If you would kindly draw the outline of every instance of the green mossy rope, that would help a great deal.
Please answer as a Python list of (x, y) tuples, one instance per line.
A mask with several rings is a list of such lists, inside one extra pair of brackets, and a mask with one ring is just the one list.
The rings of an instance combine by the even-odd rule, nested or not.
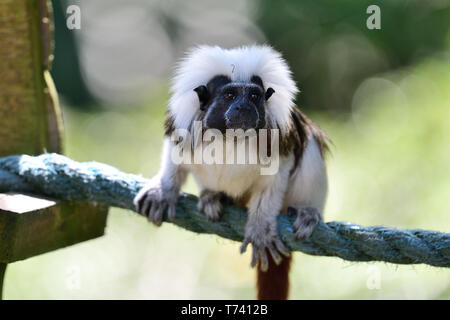
[[(336, 256), (349, 261), (382, 261), (400, 264), (425, 264), (442, 267), (450, 267), (450, 234), (433, 231), (419, 230), (403, 230), (380, 226), (365, 227), (349, 223), (335, 222), (319, 223), (310, 239), (303, 241), (297, 241), (294, 236), (292, 226), (293, 218), (286, 215), (279, 215), (278, 222), (280, 237), (291, 250), (319, 256)], [(124, 173), (111, 166), (95, 162), (80, 163), (58, 154), (44, 154), (36, 157), (23, 155), (0, 158), (0, 192), (21, 192), (50, 197), (62, 200), (88, 200), (135, 211), (133, 199), (140, 188), (148, 181), (139, 176)], [(219, 222), (208, 221), (196, 208), (197, 197), (183, 193), (178, 203), (176, 219), (172, 223), (197, 233), (215, 234), (233, 240), (242, 241), (246, 216), (244, 209), (236, 206), (227, 206)]]

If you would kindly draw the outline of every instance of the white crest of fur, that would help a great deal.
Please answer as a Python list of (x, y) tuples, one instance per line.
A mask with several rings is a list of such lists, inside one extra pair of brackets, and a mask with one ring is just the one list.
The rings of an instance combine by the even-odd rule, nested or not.
[(189, 51), (187, 55), (179, 64), (171, 88), (172, 96), (169, 102), (169, 111), (173, 118), (175, 127), (187, 129), (199, 111), (200, 106), (197, 94), (192, 90), (201, 85), (206, 85), (215, 75), (224, 75), (230, 77), (232, 81), (249, 81), (254, 74), (262, 79), (265, 89), (271, 87), (276, 91), (268, 101), (266, 110), (267, 118), (273, 127), (279, 126), (282, 134), (287, 132), (290, 121), (290, 112), (294, 105), (294, 99), (298, 90), (292, 78), (290, 69), (280, 53), (266, 45), (253, 45), (230, 49), (226, 49), (216, 46), (200, 46)]

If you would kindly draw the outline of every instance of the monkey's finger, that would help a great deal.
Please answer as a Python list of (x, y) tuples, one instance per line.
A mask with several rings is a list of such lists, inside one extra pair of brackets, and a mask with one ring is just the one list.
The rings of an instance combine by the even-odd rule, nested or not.
[(254, 247), (256, 246), (252, 246), (252, 253), (251, 266), (253, 269), (256, 265), (258, 260), (258, 250)]
[(274, 241), (276, 247), (278, 251), (284, 255), (284, 256), (288, 257), (290, 256), (290, 252), (287, 248), (279, 238), (276, 238)]
[(155, 224), (159, 227), (162, 223), (163, 216), (167, 208), (167, 204), (168, 205), (166, 202), (162, 202), (158, 207), (155, 212), (153, 217), (154, 219)]
[(267, 250), (263, 248), (263, 249), (258, 250), (260, 257), (260, 267), (263, 272), (266, 272), (268, 269), (268, 259), (266, 251)]
[(153, 202), (152, 200), (152, 203), (147, 210), (148, 214), (147, 215), (148, 220), (151, 222), (153, 222), (153, 217), (154, 211), (155, 211), (157, 206), (157, 202), (155, 201)]
[(174, 219), (176, 215), (176, 205), (174, 204), (169, 204), (167, 213), (168, 215), (168, 219), (170, 220), (174, 220)]
[(160, 205), (160, 203), (156, 201), (154, 201), (149, 211), (148, 217), (149, 221), (150, 221), (157, 226), (159, 226), (162, 224), (157, 222), (156, 213)]
[(297, 217), (294, 222), (293, 224), (294, 230), (296, 230), (297, 231), (300, 227), (302, 223), (302, 219), (299, 217)]
[(143, 199), (141, 203), (142, 205), (140, 210), (139, 208), (139, 212), (143, 215), (148, 217), (149, 216), (149, 212), (152, 204), (152, 201), (150, 197), (143, 197)]
[(133, 202), (137, 211), (140, 212), (141, 212), (142, 203), (143, 199), (142, 198), (144, 197), (141, 197), (138, 199), (135, 198), (135, 200)]
[(197, 203), (197, 209), (198, 211), (203, 212), (204, 208), (204, 202), (200, 199)]
[(277, 266), (278, 265), (281, 263), (282, 259), (280, 255), (276, 249), (275, 248), (273, 244), (270, 244), (268, 248), (271, 255), (273, 259)]
[(243, 243), (242, 244), (240, 249), (240, 253), (243, 254), (245, 252), (246, 252), (248, 244), (249, 244), (249, 240), (248, 239), (244, 239)]
[(137, 202), (136, 207), (137, 211), (142, 214), (145, 215), (146, 215), (146, 210), (148, 209), (149, 203), (148, 204), (149, 200), (144, 194)]
[(140, 191), (136, 196), (133, 201), (133, 203), (135, 206), (138, 212), (142, 211), (141, 210), (143, 201), (145, 197), (145, 195), (141, 195)]

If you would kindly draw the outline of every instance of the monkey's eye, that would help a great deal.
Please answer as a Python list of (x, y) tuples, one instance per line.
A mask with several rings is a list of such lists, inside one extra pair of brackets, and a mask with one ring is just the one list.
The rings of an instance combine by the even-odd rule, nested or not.
[(234, 93), (230, 92), (226, 92), (224, 96), (226, 100), (233, 100), (235, 97)]
[(256, 93), (251, 93), (250, 96), (251, 101), (255, 102), (259, 100), (258, 99), (260, 98), (260, 95)]

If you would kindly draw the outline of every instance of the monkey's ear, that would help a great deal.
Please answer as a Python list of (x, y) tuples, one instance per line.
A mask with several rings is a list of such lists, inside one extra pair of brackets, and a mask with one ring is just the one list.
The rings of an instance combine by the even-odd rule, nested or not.
[(271, 97), (274, 92), (275, 94), (275, 90), (273, 88), (269, 87), (266, 92), (265, 95), (265, 99), (266, 101)]
[(204, 111), (206, 107), (206, 105), (210, 97), (209, 92), (206, 86), (205, 85), (201, 85), (201, 86), (195, 88), (194, 90), (197, 94), (199, 98), (200, 104), (200, 110)]

